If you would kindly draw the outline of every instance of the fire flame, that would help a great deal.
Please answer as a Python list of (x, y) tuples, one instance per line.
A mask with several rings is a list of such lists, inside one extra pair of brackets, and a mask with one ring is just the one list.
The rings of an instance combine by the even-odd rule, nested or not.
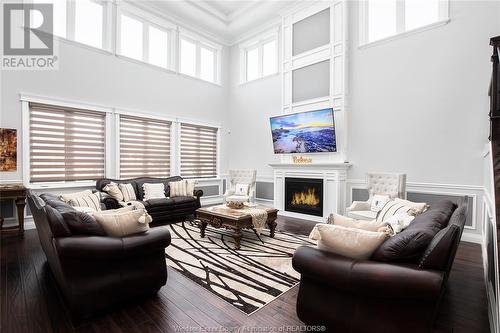
[(292, 203), (294, 205), (302, 205), (317, 206), (320, 202), (319, 198), (318, 197), (315, 192), (315, 188), (310, 188), (305, 192), (296, 192), (293, 194)]

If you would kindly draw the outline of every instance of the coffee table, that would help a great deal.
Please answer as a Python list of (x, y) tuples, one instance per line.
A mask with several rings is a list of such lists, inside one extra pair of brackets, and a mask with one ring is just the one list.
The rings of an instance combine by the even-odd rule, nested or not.
[[(217, 228), (226, 228), (234, 231), (235, 249), (240, 249), (240, 245), (242, 236), (242, 229), (253, 229), (252, 216), (241, 209), (231, 209), (224, 204), (213, 206), (200, 208), (196, 210), (196, 218), (201, 221), (200, 230), (200, 236), (204, 239), (207, 225)], [(270, 230), (270, 237), (274, 237), (276, 227), (277, 209), (270, 207), (257, 205), (255, 208), (265, 209), (267, 212), (267, 219), (266, 224)]]

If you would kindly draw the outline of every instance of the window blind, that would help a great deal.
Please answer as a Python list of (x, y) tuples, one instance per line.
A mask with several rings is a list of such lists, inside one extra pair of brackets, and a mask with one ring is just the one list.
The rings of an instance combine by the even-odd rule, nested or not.
[(30, 103), (30, 183), (94, 180), (104, 177), (105, 173), (105, 113), (99, 112), (34, 103)]
[(180, 168), (181, 176), (185, 178), (211, 178), (217, 176), (217, 128), (208, 127), (184, 123), (180, 123)]
[(144, 176), (159, 177), (168, 177), (170, 173), (170, 152), (171, 122), (123, 115), (120, 115), (120, 178), (131, 178)]

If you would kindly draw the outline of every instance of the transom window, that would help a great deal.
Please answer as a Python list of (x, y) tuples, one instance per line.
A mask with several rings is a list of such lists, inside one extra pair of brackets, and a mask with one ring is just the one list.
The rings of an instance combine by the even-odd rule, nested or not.
[(210, 82), (217, 83), (219, 82), (218, 73), (219, 70), (218, 65), (218, 59), (220, 51), (216, 47), (195, 39), (181, 35), (180, 39), (179, 62), (180, 63), (179, 70), (180, 73), (201, 79)]
[(256, 41), (250, 42), (249, 44), (240, 46), (241, 50), (241, 59), (242, 71), (241, 69), (242, 82), (247, 82), (278, 73), (278, 49), (277, 34), (273, 34), (264, 36)]
[(361, 3), (361, 10), (363, 26), (361, 40), (362, 44), (376, 41), (388, 38), (399, 34), (428, 26), (448, 19), (448, 0), (367, 0)]

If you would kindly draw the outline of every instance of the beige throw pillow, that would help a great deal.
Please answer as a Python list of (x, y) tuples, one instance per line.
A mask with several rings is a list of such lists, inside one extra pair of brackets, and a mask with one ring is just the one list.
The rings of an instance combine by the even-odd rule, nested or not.
[(63, 194), (60, 197), (62, 201), (69, 203), (70, 200), (73, 199), (79, 198), (91, 195), (93, 191), (89, 190), (85, 190), (83, 191), (71, 193)]
[[(144, 215), (148, 215), (145, 210), (141, 209), (111, 214), (102, 214), (102, 212), (97, 212), (93, 214), (95, 220), (99, 223), (109, 236), (114, 237), (123, 237), (134, 234), (145, 232), (149, 229), (149, 224), (139, 222)], [(121, 208), (122, 210), (129, 207)]]
[(413, 202), (408, 200), (397, 198), (395, 198), (394, 201), (407, 206), (411, 207), (411, 211), (410, 213), (415, 216), (420, 214), (426, 211), (429, 207), (430, 206), (426, 203), (421, 203)]
[(332, 224), (345, 227), (354, 228), (360, 229), (368, 231), (376, 231), (386, 223), (382, 222), (379, 222), (375, 220), (368, 221), (366, 220), (358, 220), (341, 215), (334, 213), (330, 214), (329, 223)]
[[(133, 206), (128, 206), (121, 208), (117, 209), (113, 209), (103, 210), (97, 213), (100, 215), (114, 215), (122, 213), (129, 212), (135, 210), (135, 207)], [(95, 213), (91, 214), (92, 215)]]
[(89, 191), (90, 195), (73, 198), (69, 200), (68, 204), (74, 207), (89, 207), (96, 211), (101, 211), (100, 200), (100, 194), (96, 192), (97, 193), (93, 193)]
[(322, 250), (334, 253), (354, 259), (364, 260), (370, 258), (373, 253), (388, 237), (386, 233), (382, 232), (375, 232), (329, 224), (320, 223), (316, 225), (311, 235), (312, 239), (318, 240), (318, 248)]
[(190, 180), (184, 180), (172, 182), (169, 182), (170, 190), (170, 197), (187, 196), (193, 196), (194, 189), (196, 184), (196, 180)]
[(113, 182), (110, 183), (103, 187), (103, 191), (107, 192), (109, 195), (115, 199), (120, 202), (123, 201), (124, 198), (122, 192), (117, 184)]

